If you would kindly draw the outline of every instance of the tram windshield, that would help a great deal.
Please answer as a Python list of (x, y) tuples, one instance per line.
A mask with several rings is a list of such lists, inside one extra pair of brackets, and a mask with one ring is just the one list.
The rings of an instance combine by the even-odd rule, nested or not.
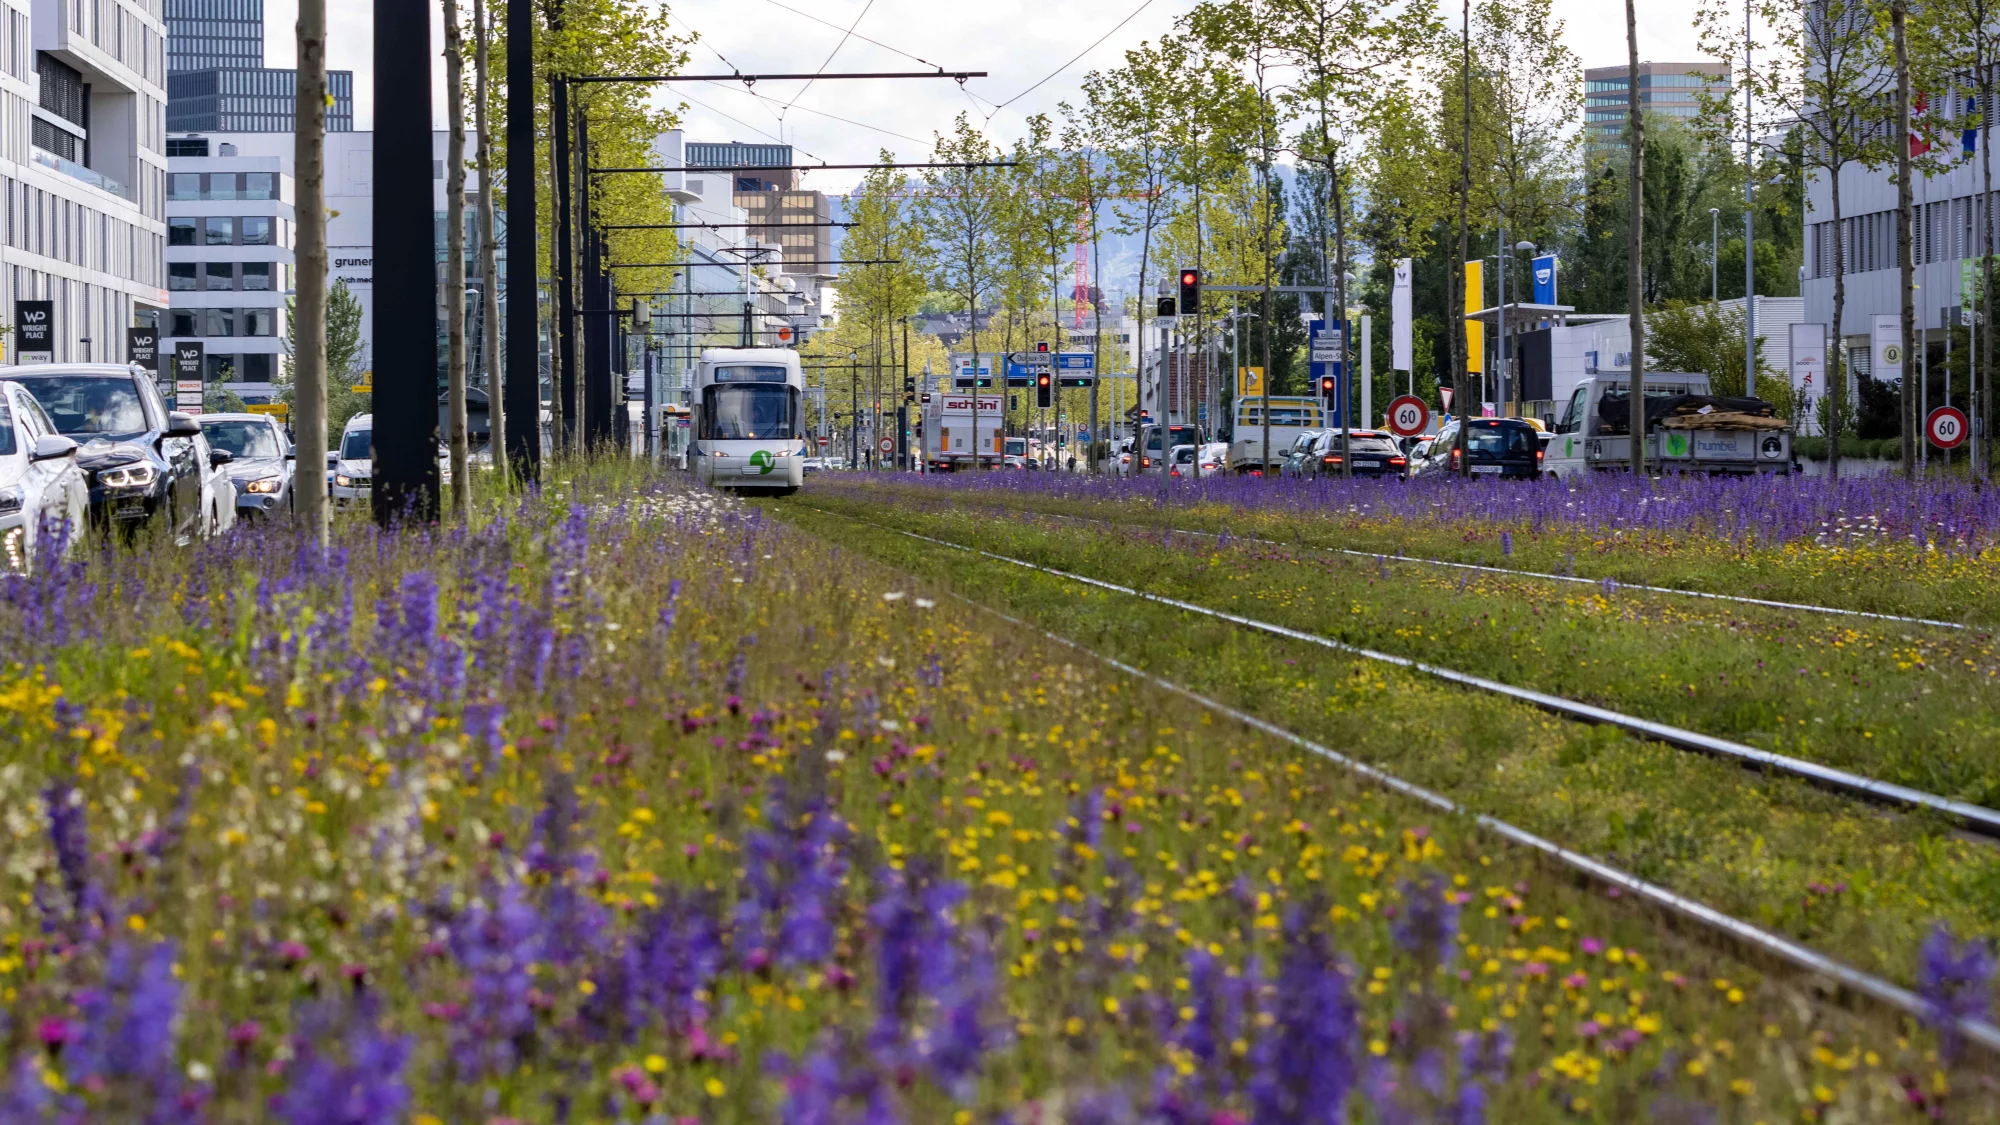
[(797, 437), (797, 391), (781, 384), (737, 383), (707, 387), (703, 398), (699, 438), (703, 440), (783, 440)]

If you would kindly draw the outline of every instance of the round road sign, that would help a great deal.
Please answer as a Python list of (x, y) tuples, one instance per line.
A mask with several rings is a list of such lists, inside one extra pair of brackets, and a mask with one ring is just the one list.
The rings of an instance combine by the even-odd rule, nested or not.
[(1967, 420), (1963, 412), (1954, 407), (1944, 406), (1931, 411), (1926, 423), (1926, 433), (1932, 444), (1944, 449), (1954, 449), (1965, 440), (1968, 430)]
[(1429, 411), (1425, 403), (1415, 396), (1406, 395), (1397, 397), (1388, 406), (1388, 428), (1398, 436), (1409, 437), (1421, 434), (1429, 422)]
[(894, 439), (889, 437), (884, 437), (878, 442), (880, 451), (884, 454), (893, 454), (896, 448), (896, 443)]

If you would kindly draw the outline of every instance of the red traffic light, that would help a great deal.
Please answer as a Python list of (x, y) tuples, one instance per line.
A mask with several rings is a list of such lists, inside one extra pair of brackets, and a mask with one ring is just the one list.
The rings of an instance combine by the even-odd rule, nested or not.
[(1197, 284), (1200, 276), (1196, 270), (1184, 270), (1181, 275), (1181, 284), (1184, 286), (1191, 286)]
[(1335, 379), (1331, 376), (1323, 376), (1319, 379), (1321, 395), (1330, 396), (1335, 393)]
[(1049, 385), (1051, 378), (1050, 374), (1043, 372), (1038, 375), (1038, 385), (1043, 386)]
[(1037, 353), (1047, 353), (1049, 350), (1049, 346), (1047, 342), (1043, 341), (1037, 343)]

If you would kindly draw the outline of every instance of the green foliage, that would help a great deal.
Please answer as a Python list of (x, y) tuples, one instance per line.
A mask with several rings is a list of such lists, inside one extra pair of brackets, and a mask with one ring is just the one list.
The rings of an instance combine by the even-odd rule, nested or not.
[[(1646, 315), (1647, 366), (1653, 370), (1708, 374), (1714, 394), (1734, 396), (1744, 394), (1745, 326), (1742, 311), (1707, 302), (1670, 301)], [(1789, 376), (1772, 369), (1764, 360), (1761, 338), (1757, 346), (1757, 374), (1755, 394), (1774, 405), (1782, 417), (1792, 416)]]

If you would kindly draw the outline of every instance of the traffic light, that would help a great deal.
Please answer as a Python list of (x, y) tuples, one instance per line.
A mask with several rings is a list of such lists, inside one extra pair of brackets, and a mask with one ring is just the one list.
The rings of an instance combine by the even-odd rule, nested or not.
[(1321, 397), (1329, 403), (1333, 401), (1337, 393), (1336, 386), (1336, 378), (1331, 375), (1324, 375), (1319, 378), (1319, 386)]
[(1037, 405), (1042, 408), (1047, 408), (1053, 406), (1053, 397), (1052, 374), (1046, 370), (1040, 370), (1036, 376)]
[(1040, 354), (1047, 354), (1050, 349), (1046, 341), (1037, 342), (1037, 352)]
[(1174, 297), (1159, 297), (1156, 303), (1156, 317), (1163, 319), (1170, 319), (1176, 317), (1176, 303)]
[(1189, 315), (1196, 315), (1200, 307), (1200, 270), (1192, 268), (1183, 268), (1179, 275), (1179, 307)]

